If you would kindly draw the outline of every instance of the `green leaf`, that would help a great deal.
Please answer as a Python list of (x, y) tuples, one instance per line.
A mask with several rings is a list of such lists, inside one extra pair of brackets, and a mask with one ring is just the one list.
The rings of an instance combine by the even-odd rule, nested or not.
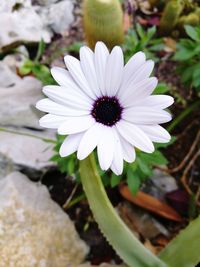
[(43, 39), (44, 38), (42, 38), (38, 46), (37, 54), (34, 61), (37, 62), (38, 62), (42, 55), (43, 55), (45, 48), (45, 43)]
[(141, 182), (139, 178), (136, 174), (137, 173), (133, 173), (132, 170), (128, 170), (127, 173), (127, 183), (130, 190), (133, 194), (136, 194), (140, 186)]
[(170, 91), (169, 86), (167, 84), (163, 83), (159, 83), (155, 89), (153, 93), (154, 94), (163, 94)]
[(140, 169), (145, 175), (150, 176), (152, 175), (152, 168), (148, 166), (148, 161), (144, 160), (146, 159), (138, 158), (138, 164)]
[(142, 153), (141, 156), (141, 158), (145, 161), (150, 163), (154, 165), (165, 165), (169, 162), (168, 161), (162, 153), (158, 150), (157, 150), (151, 154)]
[(159, 260), (157, 256), (153, 255), (150, 251), (146, 249), (134, 235), (120, 218), (110, 202), (108, 198), (103, 185), (100, 177), (98, 174), (94, 157), (95, 156), (91, 155), (85, 159), (80, 161), (80, 171), (82, 183), (91, 209), (93, 213), (94, 217), (98, 224), (102, 232), (105, 236), (108, 241), (113, 247), (117, 252), (117, 253), (128, 266), (147, 267), (168, 267), (163, 261)]
[(159, 258), (166, 262), (170, 267), (193, 267), (197, 265), (200, 261), (200, 255), (199, 251), (200, 243), (200, 215), (198, 218), (194, 220), (183, 230), (164, 248), (159, 255)]
[(122, 177), (120, 175), (118, 176), (113, 173), (111, 177), (111, 187), (113, 187), (117, 186), (120, 182)]
[(188, 36), (194, 40), (198, 42), (200, 42), (200, 36), (198, 32), (195, 27), (189, 25), (185, 25), (184, 27)]

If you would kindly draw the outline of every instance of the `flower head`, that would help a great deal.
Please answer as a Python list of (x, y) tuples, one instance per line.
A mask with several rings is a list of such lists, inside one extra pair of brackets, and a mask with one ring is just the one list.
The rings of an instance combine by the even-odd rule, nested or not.
[(121, 48), (116, 45), (110, 53), (106, 47), (102, 42), (97, 42), (94, 53), (87, 46), (80, 48), (80, 61), (69, 55), (65, 56), (64, 60), (68, 70), (56, 67), (52, 68), (51, 72), (53, 77), (59, 85), (57, 86), (52, 85), (44, 87), (43, 92), (48, 97), (39, 101), (36, 106), (39, 110), (50, 113), (40, 118), (40, 125), (47, 128), (53, 128), (57, 129), (60, 135), (68, 135), (64, 141), (60, 149), (60, 156), (65, 157), (77, 151), (77, 156), (79, 160), (86, 158), (96, 147), (100, 166), (104, 170), (110, 169), (117, 175), (121, 174), (123, 170), (123, 161), (132, 162), (135, 160), (135, 147), (150, 154), (155, 150), (152, 142), (169, 142), (170, 136), (166, 130), (159, 125), (171, 120), (171, 116), (165, 109), (173, 103), (173, 97), (164, 95), (151, 95), (157, 84), (157, 79), (154, 77), (149, 77), (155, 64), (150, 60), (146, 61), (145, 54), (141, 52), (136, 53), (124, 67), (123, 54)]

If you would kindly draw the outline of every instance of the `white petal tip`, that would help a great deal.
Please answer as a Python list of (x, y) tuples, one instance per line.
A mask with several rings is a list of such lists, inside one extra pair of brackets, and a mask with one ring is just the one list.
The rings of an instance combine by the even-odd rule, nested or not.
[(77, 156), (78, 160), (84, 160), (87, 156), (88, 155), (85, 156), (84, 154), (80, 154), (80, 152), (77, 152)]

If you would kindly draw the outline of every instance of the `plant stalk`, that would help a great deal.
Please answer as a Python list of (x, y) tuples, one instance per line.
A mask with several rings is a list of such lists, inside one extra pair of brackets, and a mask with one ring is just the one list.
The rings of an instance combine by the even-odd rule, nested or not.
[(93, 213), (94, 217), (98, 224), (102, 232), (109, 242), (124, 261), (127, 264), (131, 267), (168, 267), (165, 263), (146, 249), (134, 235), (120, 218), (110, 202), (108, 198), (103, 185), (100, 177), (97, 171), (94, 155), (92, 154), (84, 160), (80, 161), (80, 173), (83, 186), (91, 209)]
[(193, 267), (197, 265), (200, 261), (200, 255), (199, 251), (200, 241), (200, 215), (199, 217), (191, 222), (185, 229), (181, 231), (181, 233), (164, 248), (159, 255), (159, 258), (163, 260), (172, 267)]

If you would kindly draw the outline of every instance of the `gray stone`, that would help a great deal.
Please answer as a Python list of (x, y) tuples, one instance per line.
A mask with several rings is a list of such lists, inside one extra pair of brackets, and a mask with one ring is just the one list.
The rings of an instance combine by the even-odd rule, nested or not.
[[(20, 77), (16, 75), (16, 73), (11, 70), (4, 62), (0, 61), (0, 87), (8, 87), (15, 85), (16, 83), (21, 81), (21, 78)], [(0, 115), (1, 117), (1, 113)], [(1, 118), (0, 120), (1, 122)], [(1, 91), (1, 88), (0, 89)]]
[(62, 34), (68, 31), (70, 25), (73, 21), (74, 20), (73, 11), (73, 1), (69, 0), (64, 0), (59, 2), (43, 8), (41, 10), (41, 14), (46, 25), (48, 26), (56, 33)]
[(145, 239), (149, 239), (154, 238), (160, 234), (162, 234), (166, 236), (169, 236), (169, 231), (159, 222), (150, 214), (137, 207), (132, 208), (132, 206), (127, 202), (122, 202), (118, 207), (118, 211), (120, 215), (125, 222), (138, 238), (139, 238), (140, 233)]
[[(27, 168), (31, 168), (37, 170), (39, 170), (48, 166), (50, 166), (53, 164), (48, 160), (53, 156), (52, 144), (48, 143), (36, 138), (32, 137), (14, 134), (0, 131), (0, 153), (10, 160), (15, 165), (23, 166)], [(26, 131), (27, 134), (33, 134), (33, 131)], [(41, 134), (44, 138), (44, 132), (43, 135)]]
[(47, 6), (52, 4), (58, 2), (58, 0), (35, 0), (35, 3), (43, 6)]
[(153, 176), (151, 177), (151, 181), (153, 182), (156, 187), (164, 193), (165, 193), (178, 189), (178, 186), (176, 181), (175, 178), (174, 178), (168, 174), (165, 173), (161, 171), (156, 169), (154, 172)]
[(49, 43), (51, 39), (51, 34), (44, 24), (40, 16), (36, 12), (33, 8), (23, 7), (13, 12), (6, 12), (4, 11), (0, 12), (0, 25), (2, 25), (0, 33), (0, 49), (8, 49), (14, 45), (15, 46), (19, 43), (29, 43), (38, 42), (42, 39), (47, 43)]
[[(0, 125), (17, 126), (17, 127), (22, 126), (31, 127), (40, 129), (39, 125), (38, 120), (42, 113), (38, 112), (35, 107), (35, 103), (42, 98), (42, 85), (40, 81), (33, 77), (26, 77), (22, 79), (16, 77), (14, 74), (10, 82), (14, 86), (6, 87), (0, 87), (0, 97), (1, 101), (0, 110)], [(2, 78), (1, 82), (8, 85), (6, 79), (9, 75), (12, 76), (10, 72), (6, 72), (6, 73)]]
[(77, 267), (82, 263), (88, 251), (88, 247), (79, 237), (72, 222), (56, 203), (52, 201), (46, 187), (40, 184), (31, 182), (27, 177), (15, 171), (4, 179), (0, 180), (0, 252), (1, 258), (0, 263), (0, 267), (10, 266), (21, 267), (63, 267), (70, 266)]

